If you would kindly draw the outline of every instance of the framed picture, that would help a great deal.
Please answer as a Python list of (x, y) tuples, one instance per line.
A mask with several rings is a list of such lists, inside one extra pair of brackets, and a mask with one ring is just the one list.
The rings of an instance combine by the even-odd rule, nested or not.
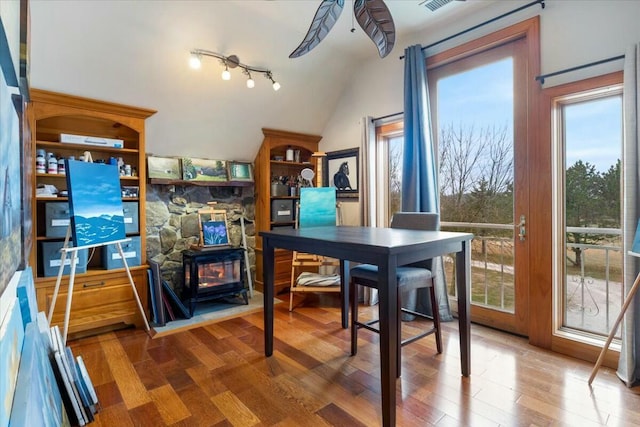
[(227, 174), (226, 161), (222, 160), (214, 160), (195, 158), (182, 158), (182, 176), (183, 180), (196, 181), (214, 181), (223, 182), (227, 181)]
[(178, 158), (161, 157), (149, 156), (147, 159), (148, 179), (158, 179), (181, 180), (182, 178), (180, 163), (180, 159)]
[(138, 198), (139, 196), (139, 187), (137, 186), (122, 186), (122, 197), (125, 198)]
[(358, 198), (359, 192), (359, 148), (352, 148), (343, 150), (326, 153), (323, 180), (331, 187), (335, 187), (339, 198)]
[(229, 245), (229, 236), (228, 236), (226, 212), (225, 210), (216, 210), (212, 208), (206, 208), (198, 210), (200, 234), (200, 245), (204, 247), (212, 246)]
[(230, 161), (228, 163), (229, 181), (248, 181), (252, 182), (253, 180), (252, 164), (247, 162), (236, 162)]

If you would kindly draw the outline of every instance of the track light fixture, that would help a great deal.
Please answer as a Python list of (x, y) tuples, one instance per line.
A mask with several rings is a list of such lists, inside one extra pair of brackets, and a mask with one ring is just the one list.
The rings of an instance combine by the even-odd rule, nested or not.
[(280, 88), (280, 84), (274, 80), (271, 70), (255, 67), (241, 63), (239, 59), (236, 55), (225, 56), (211, 51), (200, 49), (195, 49), (191, 51), (191, 55), (189, 63), (191, 68), (198, 69), (201, 67), (201, 60), (203, 56), (218, 58), (225, 69), (222, 73), (222, 80), (231, 80), (231, 73), (228, 69), (238, 68), (242, 69), (243, 74), (247, 75), (247, 80), (246, 84), (248, 88), (252, 88), (255, 86), (255, 82), (252, 77), (251, 73), (261, 73), (272, 82), (272, 88), (277, 92)]

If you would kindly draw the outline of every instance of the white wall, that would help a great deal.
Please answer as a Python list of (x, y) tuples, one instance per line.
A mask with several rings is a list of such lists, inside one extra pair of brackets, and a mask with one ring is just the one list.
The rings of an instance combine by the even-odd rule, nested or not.
[[(628, 46), (640, 42), (640, 1), (632, 0), (621, 1), (617, 0), (547, 0), (545, 10), (536, 5), (433, 48), (426, 52), (428, 56), (536, 15), (541, 15), (541, 73), (545, 74), (623, 54)], [(366, 115), (378, 117), (403, 111), (403, 61), (399, 60), (405, 47), (415, 44), (427, 45), (529, 3), (528, 1), (504, 1), (486, 9), (480, 10), (472, 19), (462, 20), (447, 28), (431, 28), (396, 41), (394, 52), (382, 60), (374, 56), (363, 64), (355, 72), (332, 117), (324, 130), (320, 148), (324, 151), (330, 151), (359, 146), (360, 140), (361, 118)], [(621, 60), (546, 79), (544, 87), (560, 84), (621, 70), (623, 65)], [(343, 204), (343, 216), (346, 224), (359, 224), (359, 203), (348, 202)]]

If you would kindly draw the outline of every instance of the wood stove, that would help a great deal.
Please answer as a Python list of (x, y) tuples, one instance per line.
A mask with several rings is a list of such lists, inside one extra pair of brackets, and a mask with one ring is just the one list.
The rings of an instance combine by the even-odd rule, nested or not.
[(225, 247), (223, 248), (210, 248), (199, 250), (189, 250), (183, 251), (183, 265), (184, 283), (182, 293), (182, 300), (188, 305), (190, 314), (193, 316), (197, 301), (220, 299), (233, 296), (242, 296), (244, 303), (248, 304), (247, 290), (244, 281), (244, 248), (235, 248)]

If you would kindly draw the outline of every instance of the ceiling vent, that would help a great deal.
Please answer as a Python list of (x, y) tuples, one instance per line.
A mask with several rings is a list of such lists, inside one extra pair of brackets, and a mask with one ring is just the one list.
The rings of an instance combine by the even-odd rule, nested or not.
[(425, 6), (432, 11), (434, 11), (453, 1), (454, 0), (429, 0), (425, 2), (423, 2), (424, 6)]

